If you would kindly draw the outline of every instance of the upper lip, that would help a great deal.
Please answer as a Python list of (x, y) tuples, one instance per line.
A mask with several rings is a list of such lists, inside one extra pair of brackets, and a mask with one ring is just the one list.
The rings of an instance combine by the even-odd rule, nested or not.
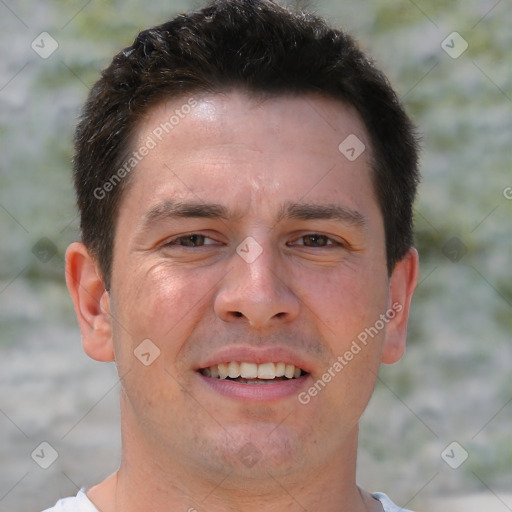
[(223, 363), (235, 362), (246, 362), (260, 364), (272, 362), (276, 363), (281, 362), (293, 365), (308, 373), (311, 373), (311, 364), (292, 350), (282, 347), (265, 347), (243, 346), (231, 346), (220, 350), (203, 361), (197, 366), (196, 371)]

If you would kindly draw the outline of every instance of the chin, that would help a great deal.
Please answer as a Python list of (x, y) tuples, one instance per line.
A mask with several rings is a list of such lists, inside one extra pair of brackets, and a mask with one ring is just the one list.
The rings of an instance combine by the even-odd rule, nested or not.
[(265, 480), (274, 477), (284, 476), (296, 471), (300, 471), (301, 461), (305, 460), (304, 455), (304, 438), (283, 425), (257, 423), (250, 425), (232, 425), (217, 433), (217, 437), (209, 436), (203, 437), (199, 447), (195, 448), (201, 455), (201, 465), (205, 462), (204, 458), (209, 453), (210, 471), (216, 474), (230, 475), (234, 478)]

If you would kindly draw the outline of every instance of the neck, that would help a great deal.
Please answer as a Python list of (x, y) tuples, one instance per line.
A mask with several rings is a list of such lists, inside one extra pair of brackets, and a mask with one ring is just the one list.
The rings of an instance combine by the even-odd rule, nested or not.
[(253, 477), (243, 476), (232, 470), (223, 474), (207, 471), (208, 464), (203, 468), (191, 467), (186, 460), (177, 460), (147, 440), (137, 428), (131, 423), (129, 428), (123, 428), (123, 456), (119, 471), (114, 475), (88, 492), (88, 496), (101, 512), (133, 512), (146, 509), (151, 503), (151, 511), (158, 512), (172, 510), (222, 512), (248, 512), (256, 509), (262, 512), (302, 512), (306, 510), (321, 510), (325, 512), (363, 512), (369, 510), (381, 510), (377, 502), (357, 487), (355, 478), (358, 431), (357, 427), (346, 435), (345, 441), (339, 450), (321, 464), (309, 468), (304, 464), (299, 471), (276, 475), (269, 466), (263, 474), (258, 474)]

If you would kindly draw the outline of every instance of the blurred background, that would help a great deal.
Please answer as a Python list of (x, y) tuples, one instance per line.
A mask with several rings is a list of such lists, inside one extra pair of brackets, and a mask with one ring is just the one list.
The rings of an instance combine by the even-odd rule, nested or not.
[[(419, 511), (472, 510), (503, 512), (512, 510), (512, 265), (511, 83), (512, 7), (510, 0), (427, 0), (320, 0), (302, 3), (353, 34), (387, 74), (423, 136), (422, 183), (415, 211), (417, 242), (421, 260), (420, 283), (414, 298), (407, 354), (399, 364), (382, 368), (374, 397), (362, 421), (358, 479), (363, 488), (386, 491), (399, 505)], [(204, 5), (198, 1), (0, 0), (0, 507), (0, 511), (38, 512), (82, 487), (99, 481), (115, 470), (119, 461), (119, 385), (114, 365), (92, 362), (83, 353), (72, 305), (64, 285), (63, 256), (67, 245), (79, 237), (70, 170), (72, 133), (80, 107), (101, 69), (108, 65), (114, 53), (130, 44), (139, 30), (165, 21), (177, 13)], [(471, 505), (461, 505), (464, 495)]]

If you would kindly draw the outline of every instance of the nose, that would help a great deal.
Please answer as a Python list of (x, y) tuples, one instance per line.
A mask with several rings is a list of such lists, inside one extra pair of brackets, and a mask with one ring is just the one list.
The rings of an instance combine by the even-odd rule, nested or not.
[(268, 246), (253, 260), (242, 257), (243, 253), (234, 252), (232, 256), (232, 263), (215, 298), (214, 309), (217, 316), (224, 321), (231, 322), (247, 323), (252, 327), (259, 329), (290, 322), (297, 317), (300, 306), (298, 298), (292, 291), (286, 282), (286, 273), (278, 254)]

